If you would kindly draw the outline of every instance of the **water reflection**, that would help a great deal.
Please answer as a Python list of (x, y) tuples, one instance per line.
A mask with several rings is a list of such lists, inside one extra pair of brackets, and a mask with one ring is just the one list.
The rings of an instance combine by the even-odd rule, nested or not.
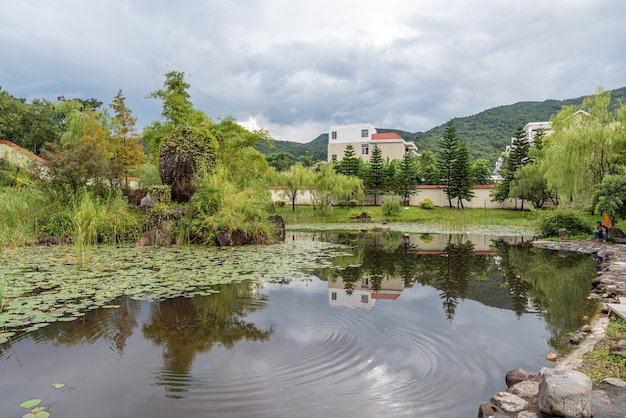
[(267, 296), (259, 294), (258, 283), (245, 281), (218, 286), (219, 294), (201, 297), (168, 299), (152, 305), (149, 320), (141, 329), (146, 339), (163, 348), (163, 365), (162, 372), (157, 378), (157, 384), (166, 386), (173, 397), (179, 397), (178, 393), (185, 390), (184, 380), (189, 374), (197, 353), (205, 353), (217, 344), (229, 349), (241, 340), (256, 341), (266, 341), (272, 333), (272, 328), (261, 329), (251, 322), (244, 320), (249, 314), (264, 307), (267, 301)]
[(529, 237), (523, 238), (476, 236), (460, 234), (426, 236), (402, 234), (395, 232), (360, 234), (318, 234), (315, 238), (350, 245), (350, 250), (333, 259), (334, 268), (321, 269), (315, 273), (329, 283), (329, 304), (371, 309), (379, 299), (398, 299), (404, 290), (418, 284), (438, 289), (445, 317), (450, 321), (454, 319), (459, 301), (466, 298), (478, 301), (486, 305), (512, 310), (518, 318), (525, 313), (537, 313), (545, 317), (550, 333), (550, 345), (556, 349), (567, 349), (567, 334), (581, 325), (584, 317), (592, 314), (595, 304), (587, 298), (591, 286), (590, 278), (594, 276), (594, 266), (589, 256), (575, 253), (560, 253), (534, 248)]
[[(220, 292), (209, 296), (169, 299), (153, 303), (122, 297), (110, 303), (118, 308), (92, 310), (73, 323), (56, 322), (0, 346), (0, 374), (12, 377), (0, 380), (0, 410), (10, 418), (24, 415), (18, 403), (37, 396), (52, 406), (52, 416), (128, 417), (215, 416), (335, 416), (354, 417), (399, 416), (464, 417), (475, 415), (477, 405), (502, 388), (504, 372), (519, 367), (535, 371), (547, 364), (544, 358), (549, 346), (559, 351), (566, 346), (567, 333), (577, 328), (594, 307), (586, 299), (595, 268), (591, 257), (536, 249), (522, 239), (462, 235), (440, 236), (407, 235), (387, 232), (359, 234), (310, 234), (296, 237), (295, 245), (307, 249), (318, 247), (297, 241), (307, 239), (325, 240), (347, 245), (315, 272), (310, 282), (259, 283), (248, 280), (215, 287)], [(71, 390), (55, 391), (50, 385), (57, 382), (67, 383)], [(212, 257), (205, 249), (193, 257)], [(278, 247), (261, 247), (260, 251), (279, 251)]]

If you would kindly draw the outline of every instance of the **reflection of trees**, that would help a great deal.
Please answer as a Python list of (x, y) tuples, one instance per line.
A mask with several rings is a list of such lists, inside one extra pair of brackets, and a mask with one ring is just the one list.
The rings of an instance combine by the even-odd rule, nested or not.
[(590, 316), (595, 308), (595, 303), (587, 299), (591, 286), (591, 278), (595, 277), (595, 266), (590, 256), (572, 252), (561, 254), (553, 251), (534, 248), (522, 245), (511, 246), (498, 241), (494, 245), (501, 260), (502, 279), (507, 281), (516, 308), (522, 312), (528, 300), (532, 302), (533, 307), (538, 310), (544, 319), (550, 332), (549, 343), (554, 349), (562, 350), (567, 348), (568, 333), (578, 328), (583, 322), (583, 316)]
[(54, 332), (43, 330), (37, 338), (50, 338), (54, 345), (65, 345), (69, 346), (86, 343), (91, 344), (102, 338), (108, 342), (111, 348), (121, 355), (126, 347), (126, 341), (132, 333), (133, 329), (137, 327), (137, 318), (140, 308), (139, 302), (126, 297), (120, 297), (109, 304), (120, 304), (120, 308), (104, 309), (99, 309), (85, 313), (85, 315), (71, 322), (53, 324)]
[(530, 251), (531, 247), (530, 243), (524, 243), (515, 245), (511, 245), (501, 240), (497, 240), (493, 245), (498, 255), (501, 259), (500, 264), (501, 278), (510, 291), (513, 308), (518, 318), (527, 310), (529, 302), (529, 292), (532, 286), (528, 282), (524, 280), (527, 271), (530, 267), (531, 263)]
[(441, 291), (440, 295), (443, 300), (443, 307), (449, 320), (453, 319), (458, 303), (458, 299), (466, 296), (469, 283), (473, 273), (474, 259), (473, 251), (475, 245), (470, 241), (462, 242), (462, 237), (460, 236), (457, 242), (449, 242), (444, 251), (444, 256), (440, 258), (441, 262), (438, 264), (435, 275), (434, 287)]
[(255, 295), (250, 282), (239, 282), (218, 286), (219, 293), (203, 297), (169, 299), (154, 305), (149, 323), (142, 327), (144, 337), (157, 345), (163, 345), (164, 371), (185, 374), (189, 372), (196, 353), (209, 351), (215, 344), (220, 344), (227, 348), (232, 348), (239, 340), (265, 341), (271, 336), (272, 330), (260, 330), (252, 323), (244, 321), (245, 316), (266, 305), (267, 297)]

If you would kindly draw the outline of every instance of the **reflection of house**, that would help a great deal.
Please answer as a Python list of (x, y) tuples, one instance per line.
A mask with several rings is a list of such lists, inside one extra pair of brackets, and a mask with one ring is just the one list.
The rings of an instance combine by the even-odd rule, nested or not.
[[(378, 291), (373, 290), (372, 281), (370, 277), (363, 277), (360, 282), (346, 284), (340, 276), (334, 280), (328, 280), (329, 298), (329, 304), (332, 306), (340, 306), (358, 308), (371, 309), (377, 300), (381, 299), (388, 300), (395, 300), (400, 296), (404, 288), (404, 281), (400, 278), (390, 278), (382, 279)], [(352, 284), (354, 287), (350, 295), (346, 287), (350, 288)]]
[(356, 157), (362, 157), (364, 161), (368, 161), (375, 145), (381, 150), (383, 159), (403, 159), (406, 154), (417, 156), (417, 146), (412, 142), (407, 142), (395, 132), (378, 133), (372, 124), (366, 123), (361, 124), (331, 126), (329, 132), (328, 153), (328, 161), (334, 160), (339, 161), (344, 157), (344, 153), (347, 145), (352, 144)]

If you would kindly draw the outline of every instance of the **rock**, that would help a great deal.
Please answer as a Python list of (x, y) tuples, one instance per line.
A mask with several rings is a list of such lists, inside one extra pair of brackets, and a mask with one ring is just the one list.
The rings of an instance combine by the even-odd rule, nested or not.
[(195, 189), (192, 185), (193, 176), (196, 162), (192, 152), (188, 152), (175, 146), (164, 146), (159, 156), (159, 171), (163, 184), (170, 186), (171, 190), (172, 201), (179, 203), (187, 203), (195, 191)]
[(509, 388), (520, 382), (528, 380), (537, 380), (538, 376), (535, 374), (530, 373), (522, 369), (516, 369), (508, 372), (505, 377), (506, 384)]
[(602, 418), (605, 417), (624, 417), (624, 408), (626, 404), (626, 382), (619, 379), (607, 378), (599, 382), (594, 385), (593, 394), (592, 409), (594, 417)]
[(537, 413), (528, 411), (521, 411), (517, 416), (517, 418), (539, 418), (539, 416)]
[(491, 402), (498, 407), (503, 411), (507, 413), (514, 412), (518, 412), (524, 410), (528, 407), (528, 402), (520, 397), (511, 393), (507, 392), (498, 392), (491, 397)]
[(250, 244), (252, 240), (250, 236), (244, 231), (238, 229), (233, 231), (224, 230), (217, 233), (216, 238), (217, 244), (220, 246), (237, 246)]
[(509, 388), (508, 392), (520, 397), (526, 400), (531, 403), (535, 400), (538, 395), (539, 389), (539, 382), (535, 380), (527, 380), (517, 383)]
[(277, 214), (273, 214), (268, 217), (268, 220), (272, 222), (278, 227), (277, 229), (276, 236), (280, 241), (284, 241), (285, 239), (285, 224), (283, 219), (281, 215)]
[(585, 374), (572, 370), (568, 370), (543, 368), (540, 373), (538, 404), (540, 412), (569, 418), (590, 418), (592, 415), (592, 382)]
[(490, 403), (482, 403), (479, 407), (478, 411), (477, 418), (508, 418), (508, 416), (504, 414), (502, 410), (496, 406)]
[(151, 197), (149, 193), (148, 192), (144, 198), (142, 198), (142, 199), (139, 205), (139, 206), (144, 212), (145, 213), (149, 212), (158, 202), (158, 199), (154, 198)]
[(558, 229), (558, 234), (559, 238), (566, 238), (568, 233), (567, 229), (563, 228), (559, 228), (561, 229)]
[(578, 331), (581, 332), (585, 333), (589, 333), (591, 332), (591, 328), (590, 325), (587, 324), (580, 327)]
[(153, 246), (159, 247), (168, 245), (175, 244), (176, 240), (173, 235), (163, 230), (159, 229), (154, 229), (149, 231), (142, 233), (139, 240), (135, 245), (136, 247)]
[(570, 342), (569, 343), (573, 345), (577, 345), (580, 344), (581, 339), (579, 335), (578, 334), (571, 336), (568, 341)]
[(626, 340), (621, 340), (617, 342), (619, 343), (611, 344), (610, 345), (610, 353), (618, 355), (625, 356), (626, 358)]
[(554, 352), (553, 352), (546, 355), (546, 359), (550, 361), (556, 361), (556, 360), (559, 356), (559, 354)]
[(147, 188), (141, 188), (143, 189), (138, 189), (132, 190), (129, 194), (128, 199), (128, 203), (136, 206), (140, 206), (140, 204), (143, 198), (147, 196), (148, 190)]

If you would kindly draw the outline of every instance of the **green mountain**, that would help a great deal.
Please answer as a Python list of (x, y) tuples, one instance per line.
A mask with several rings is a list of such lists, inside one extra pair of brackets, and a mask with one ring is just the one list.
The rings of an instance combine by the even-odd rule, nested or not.
[[(547, 121), (564, 106), (569, 105), (580, 106), (584, 97), (574, 99), (558, 100), (548, 100), (541, 102), (523, 102), (489, 109), (475, 115), (452, 119), (460, 139), (466, 142), (473, 158), (485, 158), (494, 163), (509, 143), (517, 126), (532, 122)], [(284, 152), (289, 152), (297, 158), (309, 154), (316, 160), (327, 160), (328, 133), (320, 135), (312, 141), (304, 144), (288, 141), (275, 141), (274, 146), (270, 148), (267, 144), (257, 146), (258, 150), (264, 154)], [(395, 129), (376, 128), (378, 132), (396, 132), (407, 141), (415, 142), (419, 150), (437, 152), (438, 143), (445, 129), (445, 123), (428, 131), (412, 133)], [(617, 106), (620, 101), (626, 101), (626, 86), (611, 91), (612, 106)]]

